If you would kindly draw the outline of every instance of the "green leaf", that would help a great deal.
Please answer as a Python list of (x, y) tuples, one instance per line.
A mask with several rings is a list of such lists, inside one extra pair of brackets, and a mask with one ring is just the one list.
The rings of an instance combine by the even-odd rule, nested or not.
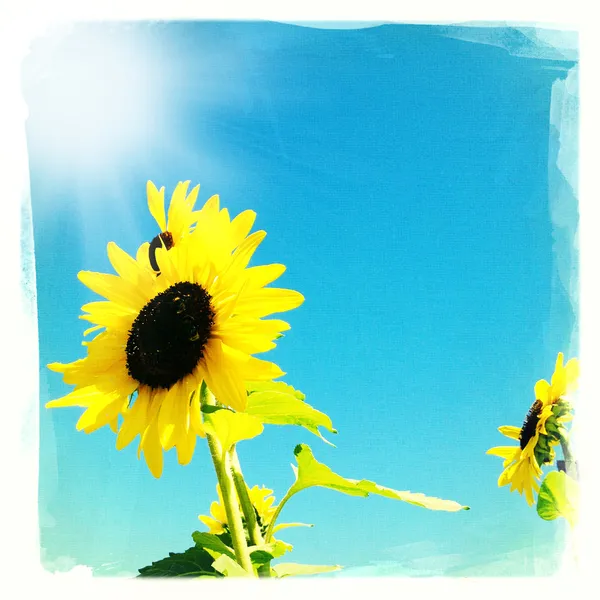
[(252, 559), (256, 554), (256, 560), (262, 560), (264, 555), (268, 555), (268, 558), (261, 563), (261, 564), (280, 557), (284, 555), (285, 553), (293, 550), (293, 546), (281, 540), (273, 540), (272, 542), (255, 546), (251, 546), (249, 549)]
[(282, 524), (275, 525), (272, 533), (274, 534), (281, 530), (288, 528), (295, 527), (307, 527), (311, 528), (315, 526), (313, 524), (295, 523), (282, 523)]
[(282, 563), (272, 567), (272, 571), (280, 578), (289, 576), (312, 575), (336, 571), (342, 570), (342, 567), (338, 565), (329, 566), (323, 565), (307, 565), (292, 563)]
[(318, 427), (322, 427), (333, 433), (338, 433), (333, 427), (331, 419), (325, 414), (315, 409), (304, 401), (304, 395), (283, 382), (260, 382), (260, 384), (254, 384), (248, 399), (246, 412), (258, 418), (262, 423), (277, 425), (295, 425), (303, 427), (329, 444), (333, 445), (321, 435)]
[(309, 446), (305, 444), (299, 444), (294, 451), (298, 465), (297, 469), (292, 465), (296, 475), (296, 481), (285, 496), (289, 496), (309, 487), (318, 486), (330, 488), (349, 495), (366, 497), (371, 494), (381, 495), (385, 497), (402, 501), (432, 510), (438, 510), (454, 512), (461, 510), (469, 510), (469, 507), (463, 506), (456, 502), (427, 496), (421, 493), (415, 493), (408, 491), (399, 491), (379, 485), (374, 482), (366, 480), (357, 480), (345, 478), (335, 473), (327, 466), (319, 462), (315, 459)]
[(275, 558), (269, 553), (263, 550), (255, 550), (250, 553), (250, 556), (252, 564), (258, 566), (268, 563)]
[(551, 471), (546, 477), (541, 484), (538, 496), (537, 507), (537, 512), (540, 517), (545, 520), (553, 520), (559, 517), (564, 517), (572, 527), (577, 519), (577, 510), (579, 502), (579, 483), (562, 471)]
[(253, 382), (247, 382), (246, 385), (247, 392), (250, 394), (257, 392), (271, 391), (283, 393), (291, 395), (300, 400), (305, 400), (305, 396), (301, 391), (297, 390), (290, 385), (280, 381), (257, 381)]
[(204, 423), (205, 431), (217, 437), (221, 443), (223, 455), (235, 444), (243, 440), (251, 439), (261, 434), (264, 428), (260, 420), (246, 413), (236, 413), (229, 410), (221, 410), (206, 415)]
[(223, 554), (216, 560), (211, 565), (220, 573), (227, 577), (251, 577), (252, 575), (247, 572), (234, 560), (228, 556)]
[(191, 535), (197, 547), (214, 551), (215, 552), (226, 555), (235, 560), (235, 554), (232, 548), (228, 546), (220, 539), (216, 535), (205, 532), (196, 531)]
[(182, 553), (174, 553), (170, 552), (168, 557), (154, 562), (150, 565), (139, 569), (139, 575), (136, 577), (221, 577), (221, 575), (212, 565), (214, 559), (207, 551), (200, 547), (194, 546)]

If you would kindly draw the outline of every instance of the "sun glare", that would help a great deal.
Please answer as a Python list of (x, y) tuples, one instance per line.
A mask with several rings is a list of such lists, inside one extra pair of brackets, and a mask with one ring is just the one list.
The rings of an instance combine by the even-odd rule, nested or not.
[(54, 169), (60, 166), (67, 170), (83, 168), (87, 171), (105, 167), (118, 161), (119, 157), (138, 151), (154, 121), (159, 103), (152, 91), (148, 55), (139, 44), (108, 34), (96, 33), (66, 37), (49, 49), (41, 68), (37, 64), (37, 73), (30, 84), (37, 93), (30, 100), (30, 117), (34, 120), (43, 117), (43, 128), (36, 136), (36, 144), (46, 163)]

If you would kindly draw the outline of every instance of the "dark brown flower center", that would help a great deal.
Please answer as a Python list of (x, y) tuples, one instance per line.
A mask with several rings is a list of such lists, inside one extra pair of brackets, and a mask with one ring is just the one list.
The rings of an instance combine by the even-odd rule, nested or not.
[(537, 425), (539, 421), (540, 416), (543, 405), (540, 400), (536, 400), (530, 408), (522, 426), (519, 437), (521, 450), (525, 449), (528, 443), (535, 434)]
[(149, 248), (149, 260), (153, 270), (159, 273), (160, 271), (158, 264), (156, 260), (156, 250), (164, 245), (164, 246), (168, 251), (172, 248), (174, 244), (172, 234), (167, 231), (161, 233), (151, 240)]
[(126, 346), (127, 368), (131, 377), (140, 383), (155, 389), (168, 389), (191, 373), (203, 357), (206, 344), (210, 337), (215, 315), (211, 302), (211, 296), (198, 284), (187, 282), (179, 282), (156, 296), (142, 309), (132, 324)]

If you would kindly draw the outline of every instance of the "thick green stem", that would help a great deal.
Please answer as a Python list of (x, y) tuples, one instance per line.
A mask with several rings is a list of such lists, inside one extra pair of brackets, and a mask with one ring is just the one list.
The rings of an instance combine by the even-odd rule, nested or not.
[(578, 478), (577, 467), (576, 462), (571, 451), (570, 445), (567, 439), (561, 436), (560, 440), (565, 466), (565, 473), (572, 478), (576, 480)]
[[(248, 531), (251, 544), (255, 546), (262, 545), (264, 542), (253, 504), (249, 495), (247, 486), (242, 473), (241, 466), (234, 446), (229, 450), (230, 458), (230, 462), (233, 478), (244, 516), (246, 521), (246, 526)], [(271, 571), (269, 563), (261, 565), (258, 569), (258, 573), (259, 577), (269, 577)]]
[(234, 482), (245, 519), (250, 539), (252, 545), (260, 545), (264, 542), (256, 516), (256, 513), (248, 492), (248, 489), (242, 474), (241, 468), (235, 447), (234, 446), (229, 450), (231, 470)]
[[(238, 564), (250, 574), (254, 575), (253, 568), (248, 547), (234, 482), (231, 472), (228, 455), (224, 453), (220, 442), (217, 437), (207, 433), (207, 439), (210, 452), (214, 465), (222, 496), (233, 547)], [(209, 405), (216, 405), (213, 394), (207, 393), (204, 398), (205, 403)]]

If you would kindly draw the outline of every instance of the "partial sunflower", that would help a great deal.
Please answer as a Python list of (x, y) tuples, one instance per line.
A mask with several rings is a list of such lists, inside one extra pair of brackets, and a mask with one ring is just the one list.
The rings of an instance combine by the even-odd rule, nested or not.
[(197, 435), (204, 436), (200, 410), (200, 387), (203, 380), (219, 402), (241, 412), (246, 408), (246, 381), (276, 379), (284, 374), (276, 364), (251, 356), (275, 348), (274, 340), (290, 326), (284, 321), (261, 317), (297, 308), (304, 300), (297, 291), (265, 287), (280, 276), (285, 268), (281, 264), (246, 268), (252, 255), (266, 234), (260, 231), (242, 239), (232, 254), (229, 248), (232, 222), (228, 220), (220, 237), (218, 231), (207, 240), (201, 236), (204, 224), (167, 251), (165, 247), (157, 248), (155, 254), (160, 276), (144, 261), (141, 247), (136, 261), (113, 243), (108, 243), (108, 257), (118, 275), (82, 271), (78, 276), (83, 283), (108, 301), (86, 303), (82, 317), (95, 325), (92, 329), (104, 329), (91, 342), (86, 342), (87, 357), (68, 364), (50, 363), (49, 368), (63, 374), (65, 383), (76, 385), (72, 393), (48, 403), (47, 407), (80, 406), (86, 408), (76, 427), (88, 433), (108, 424), (117, 429), (119, 415), (124, 416), (117, 437), (117, 449), (122, 449), (140, 435), (138, 458), (142, 450), (153, 476), (160, 477), (163, 465), (162, 451), (176, 447), (180, 464), (186, 464), (192, 459)]
[(526, 500), (530, 506), (534, 503), (534, 491), (539, 493), (539, 480), (542, 474), (541, 465), (553, 464), (555, 457), (555, 447), (568, 435), (564, 425), (572, 419), (572, 407), (566, 396), (576, 389), (579, 372), (579, 365), (577, 359), (571, 359), (563, 366), (564, 356), (559, 352), (550, 384), (545, 380), (538, 380), (534, 389), (536, 400), (530, 408), (521, 428), (513, 426), (503, 426), (499, 428), (500, 433), (511, 439), (520, 441), (518, 446), (502, 446), (489, 449), (486, 453), (504, 458), (504, 470), (497, 481), (500, 487), (510, 484), (510, 491), (518, 491), (521, 495), (525, 493)]
[[(255, 509), (257, 521), (263, 536), (264, 536), (269, 526), (276, 511), (276, 507), (272, 506), (274, 502), (273, 490), (255, 485), (251, 488), (248, 488), (249, 497)], [(198, 517), (209, 529), (209, 533), (217, 535), (225, 533), (229, 534), (229, 529), (227, 517), (219, 484), (216, 485), (219, 501), (212, 501), (210, 509), (210, 516), (201, 515)], [(248, 531), (246, 529), (246, 535), (250, 543)], [(242, 516), (244, 527), (246, 527), (245, 520)]]

